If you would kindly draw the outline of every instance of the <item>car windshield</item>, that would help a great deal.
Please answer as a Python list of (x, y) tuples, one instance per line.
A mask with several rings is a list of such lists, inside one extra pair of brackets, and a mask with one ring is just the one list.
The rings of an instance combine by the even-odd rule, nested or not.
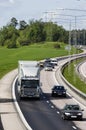
[(63, 90), (64, 90), (64, 87), (62, 86), (55, 86), (54, 89)]
[(33, 87), (31, 86), (35, 87), (39, 86), (39, 80), (22, 80), (21, 83), (22, 87), (24, 85), (29, 87)]
[(80, 107), (77, 105), (67, 105), (65, 108), (65, 110), (80, 110)]
[(47, 67), (51, 67), (51, 65), (47, 65)]
[(58, 62), (56, 60), (52, 60), (51, 62)]

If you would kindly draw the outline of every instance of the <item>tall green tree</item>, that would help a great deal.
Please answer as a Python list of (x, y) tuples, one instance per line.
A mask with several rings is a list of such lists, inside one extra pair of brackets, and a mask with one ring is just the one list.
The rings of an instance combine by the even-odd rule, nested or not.
[(35, 21), (34, 23), (34, 21), (30, 23), (29, 34), (30, 43), (31, 42), (38, 42), (45, 41), (45, 35), (44, 26), (43, 22), (39, 21)]
[(16, 29), (16, 27), (18, 24), (18, 22), (16, 18), (14, 17), (12, 17), (11, 20), (10, 25), (14, 26)]
[(19, 28), (20, 30), (24, 30), (26, 28), (27, 24), (24, 20), (21, 20), (19, 23)]

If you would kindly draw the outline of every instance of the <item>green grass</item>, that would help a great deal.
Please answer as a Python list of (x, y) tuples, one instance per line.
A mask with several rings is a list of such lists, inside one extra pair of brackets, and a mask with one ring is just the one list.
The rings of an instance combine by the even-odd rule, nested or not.
[(69, 82), (73, 85), (78, 89), (84, 93), (86, 93), (86, 83), (85, 85), (84, 80), (83, 82), (77, 74), (75, 70), (75, 66), (79, 63), (84, 60), (86, 60), (86, 58), (82, 58), (77, 60), (76, 60), (72, 62), (71, 61), (71, 65), (70, 63), (63, 71), (63, 74), (64, 76), (68, 81)]
[(18, 60), (37, 60), (37, 61), (50, 57), (56, 57), (66, 55), (68, 54), (67, 50), (64, 49), (64, 45), (61, 45), (63, 46), (59, 49), (57, 49), (53, 48), (53, 44), (55, 43), (48, 43), (44, 44), (45, 43), (41, 44), (34, 44), (33, 46), (33, 44), (29, 46), (25, 46), (20, 48), (14, 49), (9, 49), (2, 47), (0, 47), (0, 78), (5, 75), (5, 74), (13, 69), (17, 68), (18, 66)]
[[(45, 43), (36, 44), (36, 43), (29, 46), (25, 46), (20, 48), (14, 49), (8, 49), (4, 47), (0, 47), (0, 78), (6, 74), (8, 72), (18, 67), (18, 60), (36, 60), (38, 61), (46, 58), (55, 57), (67, 55), (69, 54), (67, 50), (65, 50), (65, 45), (64, 43), (60, 43), (59, 41), (58, 45), (59, 43), (61, 48), (57, 49), (54, 48), (54, 44), (58, 43), (56, 42), (47, 42)], [(71, 52), (72, 53), (74, 50), (71, 51)]]

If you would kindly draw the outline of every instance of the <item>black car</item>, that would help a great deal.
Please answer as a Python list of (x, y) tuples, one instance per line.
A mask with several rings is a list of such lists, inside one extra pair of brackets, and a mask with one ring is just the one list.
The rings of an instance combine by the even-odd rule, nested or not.
[(65, 90), (64, 86), (59, 85), (55, 85), (52, 89), (52, 96), (62, 96), (66, 97), (66, 88)]
[(54, 67), (55, 69), (54, 64), (50, 63), (46, 64), (50, 66), (54, 69)]
[(45, 63), (50, 63), (51, 61), (51, 59), (50, 58), (46, 58), (45, 61)]
[(83, 115), (82, 111), (83, 111), (78, 104), (66, 104), (62, 110), (62, 114), (61, 115), (64, 120), (67, 119), (78, 119), (82, 120)]

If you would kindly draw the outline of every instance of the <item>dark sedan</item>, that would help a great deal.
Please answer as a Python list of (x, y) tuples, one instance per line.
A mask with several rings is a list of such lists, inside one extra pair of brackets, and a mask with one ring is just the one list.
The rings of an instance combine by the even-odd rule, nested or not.
[(62, 96), (66, 97), (66, 88), (65, 90), (64, 86), (59, 85), (55, 85), (52, 89), (52, 96)]
[(82, 111), (83, 111), (78, 104), (66, 104), (63, 109), (62, 111), (62, 115), (61, 115), (64, 120), (67, 119), (78, 119), (82, 120), (83, 115)]

